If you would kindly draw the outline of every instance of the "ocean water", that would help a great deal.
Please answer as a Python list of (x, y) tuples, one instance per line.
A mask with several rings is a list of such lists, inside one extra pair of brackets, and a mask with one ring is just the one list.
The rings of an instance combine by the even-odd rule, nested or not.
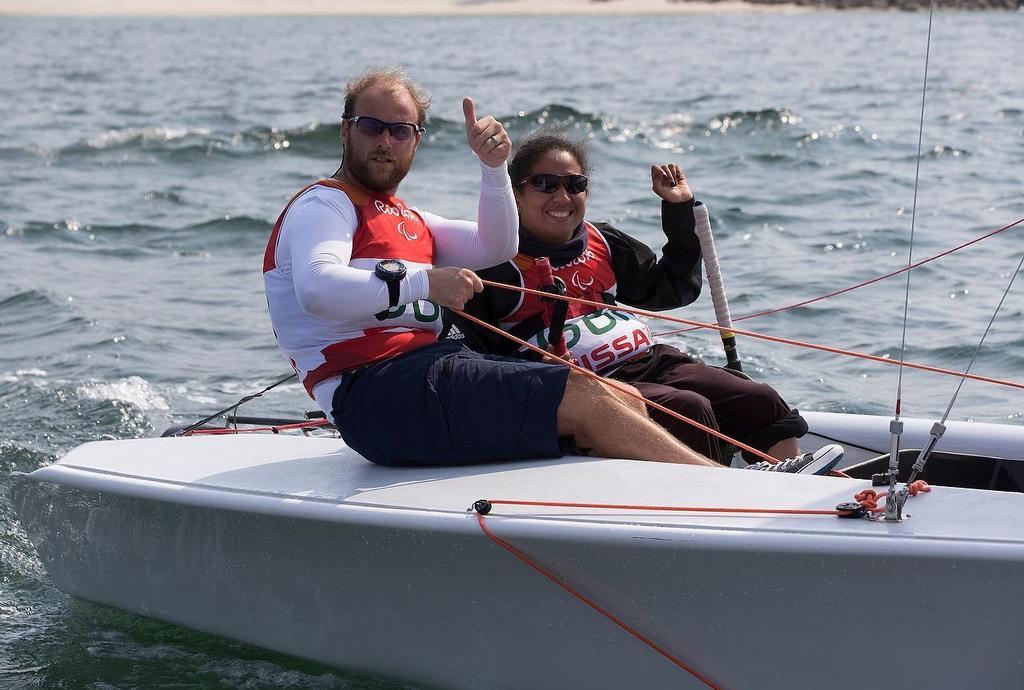
[[(926, 14), (824, 12), (798, 15), (577, 18), (2, 19), (0, 34), (0, 522), (0, 688), (212, 687), (393, 688), (392, 684), (308, 663), (71, 599), (52, 587), (5, 496), (11, 471), (32, 471), (98, 435), (149, 436), (222, 407), (288, 373), (273, 341), (262, 292), (261, 255), (273, 221), (286, 199), (304, 184), (333, 172), (339, 159), (338, 120), (344, 80), (369, 64), (403, 63), (433, 94), (428, 131), (402, 195), (411, 203), (450, 217), (473, 217), (478, 170), (465, 145), (459, 100), (465, 94), (505, 122), (514, 140), (541, 126), (567, 128), (590, 142), (596, 167), (589, 211), (659, 248), (660, 222), (648, 172), (651, 162), (679, 162), (711, 212), (734, 316), (795, 303), (907, 265), (927, 21)], [(939, 12), (935, 18), (913, 256), (922, 259), (1024, 217), (1024, 56), (1019, 49), (1024, 14)], [(964, 368), (1024, 250), (1019, 226), (912, 273), (907, 336), (907, 359), (954, 369)], [(747, 369), (800, 408), (890, 414), (896, 390), (896, 368), (743, 338), (739, 346)], [(906, 280), (899, 276), (830, 300), (742, 323), (752, 330), (898, 358)], [(1024, 381), (1023, 281), (1009, 295), (975, 364), (976, 373)], [(1019, 390), (969, 382), (951, 418), (1024, 424), (1024, 397)], [(904, 415), (941, 415), (957, 380), (908, 371), (904, 376)], [(299, 387), (290, 384), (249, 405), (248, 413), (293, 416), (311, 405)], [(716, 335), (690, 332), (663, 337), (714, 364), (723, 361)], [(713, 321), (710, 299), (704, 296), (678, 315)]]

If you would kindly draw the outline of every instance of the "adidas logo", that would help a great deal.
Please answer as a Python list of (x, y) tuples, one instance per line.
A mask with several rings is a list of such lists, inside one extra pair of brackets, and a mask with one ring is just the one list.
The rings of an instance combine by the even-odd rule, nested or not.
[(447, 335), (447, 339), (452, 340), (457, 340), (465, 338), (465, 334), (456, 326), (452, 325)]

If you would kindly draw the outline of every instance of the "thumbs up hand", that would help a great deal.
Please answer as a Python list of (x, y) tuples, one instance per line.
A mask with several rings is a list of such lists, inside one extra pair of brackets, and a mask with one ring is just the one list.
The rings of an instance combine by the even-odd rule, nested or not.
[(470, 148), (484, 164), (493, 167), (498, 167), (507, 159), (511, 151), (511, 142), (501, 123), (491, 116), (486, 116), (478, 120), (476, 116), (474, 101), (466, 96), (463, 101), (467, 140)]

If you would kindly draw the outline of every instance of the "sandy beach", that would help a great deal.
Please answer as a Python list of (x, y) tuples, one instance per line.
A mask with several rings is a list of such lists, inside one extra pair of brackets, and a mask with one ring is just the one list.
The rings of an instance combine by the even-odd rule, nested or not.
[(561, 0), (557, 3), (546, 0), (395, 0), (384, 3), (375, 3), (362, 0), (31, 0), (0, 0), (0, 15), (85, 16), (119, 15), (162, 16), (287, 15), (407, 15), (411, 16), (538, 15), (645, 15), (807, 12), (810, 8), (787, 4), (752, 4), (737, 0), (710, 2), (702, 0)]

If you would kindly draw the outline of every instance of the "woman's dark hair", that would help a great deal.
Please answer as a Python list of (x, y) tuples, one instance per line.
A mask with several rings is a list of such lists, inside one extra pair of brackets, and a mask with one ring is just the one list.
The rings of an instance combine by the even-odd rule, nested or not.
[(518, 185), (526, 178), (537, 161), (546, 154), (552, 151), (564, 151), (570, 154), (580, 166), (582, 174), (590, 176), (589, 157), (587, 147), (584, 142), (572, 138), (564, 134), (558, 133), (541, 132), (531, 135), (520, 145), (509, 165), (509, 174), (513, 185)]

